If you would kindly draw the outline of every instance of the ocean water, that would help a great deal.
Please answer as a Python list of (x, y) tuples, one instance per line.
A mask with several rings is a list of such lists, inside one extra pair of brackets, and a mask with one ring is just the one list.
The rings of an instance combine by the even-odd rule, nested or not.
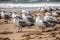
[(36, 3), (47, 2), (60, 2), (60, 0), (0, 0), (0, 3)]
[(40, 7), (43, 6), (53, 6), (60, 7), (60, 0), (0, 0), (0, 9), (3, 10), (4, 9), (5, 10), (9, 9), (7, 10), (21, 10), (25, 9), (30, 10), (28, 9), (32, 10), (35, 10)]

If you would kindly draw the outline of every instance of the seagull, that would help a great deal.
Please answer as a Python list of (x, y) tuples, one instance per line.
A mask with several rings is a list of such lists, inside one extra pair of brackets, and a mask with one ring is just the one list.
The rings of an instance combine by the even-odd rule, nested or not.
[(41, 12), (43, 12), (47, 9), (45, 7), (41, 7), (37, 9)]
[(5, 20), (5, 22), (9, 23), (8, 22), (8, 21), (11, 17), (7, 14), (6, 15), (5, 11), (2, 11), (0, 15), (1, 15), (1, 18)]
[(59, 23), (60, 25), (60, 20), (57, 18), (60, 17), (60, 11), (52, 11), (52, 16), (56, 17), (58, 25)]
[(35, 23), (36, 26), (41, 26), (43, 28), (54, 26), (52, 24), (46, 21), (41, 18), (41, 14), (39, 13), (38, 12), (37, 17)]
[(22, 17), (23, 19), (27, 24), (34, 25), (35, 20), (33, 16), (28, 12), (25, 10), (23, 10), (22, 13)]
[[(13, 23), (14, 25), (18, 26), (19, 30), (18, 28), (18, 32), (22, 31), (22, 27), (28, 26), (27, 25), (25, 21), (23, 21), (22, 17), (16, 16), (15, 18), (14, 16)], [(20, 29), (21, 29), (21, 30), (20, 31)]]
[(22, 17), (14, 11), (11, 15), (11, 19), (12, 17), (11, 21), (12, 23), (12, 20), (15, 18), (13, 17), (19, 16), (20, 19)]
[(2, 11), (0, 15), (1, 15), (2, 18), (9, 19), (11, 17), (9, 15), (4, 12), (6, 11)]
[(13, 10), (11, 15), (12, 19), (17, 16), (21, 16), (17, 13), (16, 14), (16, 10)]
[(52, 7), (52, 10), (55, 11), (56, 9), (56, 7)]
[(60, 15), (60, 11), (53, 11), (52, 14), (52, 16), (59, 17)]
[(49, 22), (52, 23), (57, 23), (57, 19), (55, 17), (51, 16), (51, 15), (48, 11), (45, 15), (44, 20)]
[(1, 13), (1, 14), (2, 19), (6, 17), (4, 17), (5, 14), (3, 10)]
[(12, 16), (12, 18), (16, 17), (17, 13), (15, 12), (13, 12), (11, 16)]

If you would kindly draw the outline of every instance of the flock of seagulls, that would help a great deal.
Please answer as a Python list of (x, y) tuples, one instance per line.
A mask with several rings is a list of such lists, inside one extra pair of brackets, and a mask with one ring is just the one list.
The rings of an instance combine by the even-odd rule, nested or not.
[[(2, 19), (7, 20), (5, 19), (9, 20), (7, 19), (13, 19), (12, 22), (14, 25), (18, 26), (19, 30), (18, 28), (18, 32), (21, 31), (22, 31), (22, 27), (31, 26), (35, 26), (33, 25), (38, 26), (43, 28), (50, 27), (54, 27), (57, 23), (60, 24), (60, 20), (59, 22), (57, 18), (56, 19), (57, 16), (60, 17), (60, 11), (58, 11), (54, 8), (43, 7), (39, 8), (39, 11), (41, 12), (45, 11), (45, 15), (43, 19), (41, 14), (43, 13), (37, 13), (36, 16), (38, 17), (34, 18), (34, 17), (31, 13), (30, 15), (30, 11), (26, 10), (22, 10), (21, 12), (23, 13), (20, 15), (15, 12), (17, 11), (13, 11), (11, 15), (6, 14), (5, 11), (2, 11), (0, 14), (0, 19)], [(50, 11), (52, 12), (49, 12)], [(54, 18), (54, 16), (55, 16), (55, 17)]]

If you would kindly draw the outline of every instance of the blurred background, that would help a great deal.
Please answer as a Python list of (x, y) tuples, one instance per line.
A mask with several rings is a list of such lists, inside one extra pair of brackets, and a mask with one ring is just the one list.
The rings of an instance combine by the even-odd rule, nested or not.
[(36, 3), (47, 2), (60, 2), (60, 0), (0, 0), (0, 3)]

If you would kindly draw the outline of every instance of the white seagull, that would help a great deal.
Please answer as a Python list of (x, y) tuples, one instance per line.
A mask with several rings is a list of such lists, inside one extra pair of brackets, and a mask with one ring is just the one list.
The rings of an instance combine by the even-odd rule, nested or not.
[(7, 23), (10, 18), (11, 18), (9, 14), (8, 16), (7, 12), (6, 14), (5, 11), (2, 11), (0, 15), (2, 19), (4, 19)]
[(53, 26), (53, 25), (46, 21), (45, 21), (41, 18), (41, 14), (39, 13), (38, 12), (37, 17), (35, 23), (36, 26), (42, 26), (40, 27), (44, 28), (48, 27)]
[(37, 9), (41, 12), (43, 12), (47, 9), (45, 7), (41, 7)]
[(19, 28), (18, 31), (18, 32), (22, 31), (22, 27), (28, 26), (27, 25), (25, 21), (23, 21), (22, 17), (16, 16), (15, 18), (14, 16), (13, 23), (13, 24), (17, 26)]
[(34, 24), (35, 20), (33, 16), (26, 10), (23, 10), (22, 13), (22, 17), (23, 19), (26, 23), (31, 25)]
[(56, 9), (56, 7), (52, 7), (52, 10), (55, 11)]
[(40, 11), (44, 11), (44, 7), (42, 7)]
[(51, 15), (48, 11), (45, 15), (44, 20), (49, 22), (52, 23), (57, 23), (57, 19), (55, 17), (51, 16)]
[(60, 11), (52, 11), (52, 16), (59, 17), (60, 15)]
[(17, 16), (21, 16), (15, 12), (12, 13), (12, 18), (16, 17)]
[(46, 13), (48, 11), (49, 12), (53, 9), (49, 6), (46, 6)]
[(13, 18), (16, 17), (16, 13), (12, 13), (11, 17)]

